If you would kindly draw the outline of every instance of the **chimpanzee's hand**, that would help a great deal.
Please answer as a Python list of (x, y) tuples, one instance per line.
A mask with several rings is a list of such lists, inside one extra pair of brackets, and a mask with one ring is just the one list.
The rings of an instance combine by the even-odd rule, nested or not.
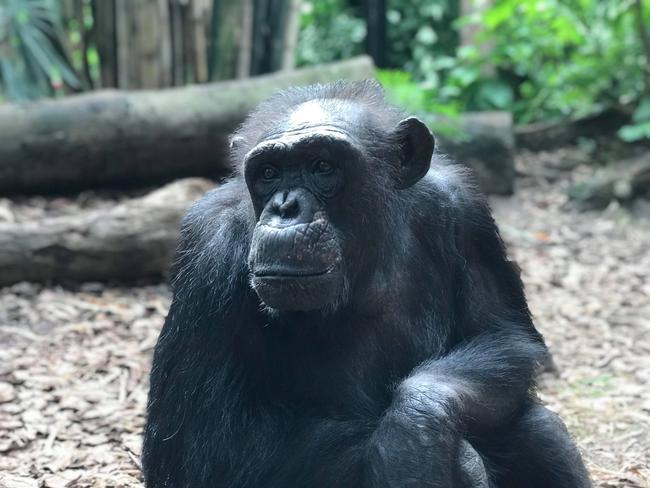
[(423, 411), (418, 412), (399, 409), (390, 409), (382, 418), (370, 441), (368, 448), (366, 468), (368, 487), (396, 488), (401, 487), (422, 487), (453, 488), (453, 471), (451, 467), (457, 458), (458, 437), (446, 423), (444, 417), (431, 415)]
[(425, 389), (410, 379), (397, 389), (393, 403), (384, 415), (369, 442), (366, 461), (366, 486), (388, 488), (400, 487), (465, 488), (487, 488), (487, 477), (481, 457), (458, 433), (455, 419), (449, 405), (444, 403), (442, 392), (437, 392), (429, 386)]

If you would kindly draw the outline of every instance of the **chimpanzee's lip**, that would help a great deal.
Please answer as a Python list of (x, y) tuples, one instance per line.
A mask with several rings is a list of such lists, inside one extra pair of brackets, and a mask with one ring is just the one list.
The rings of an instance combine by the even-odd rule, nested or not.
[(256, 278), (285, 279), (310, 278), (322, 276), (332, 272), (334, 268), (334, 265), (324, 270), (297, 269), (281, 268), (265, 268), (257, 270), (253, 273)]

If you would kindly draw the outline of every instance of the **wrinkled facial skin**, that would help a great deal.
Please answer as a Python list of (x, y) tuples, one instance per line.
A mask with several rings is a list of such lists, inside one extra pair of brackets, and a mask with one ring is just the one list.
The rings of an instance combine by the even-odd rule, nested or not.
[(266, 307), (280, 311), (306, 311), (322, 309), (339, 301), (345, 287), (342, 242), (334, 222), (337, 211), (337, 198), (344, 187), (346, 168), (357, 156), (348, 136), (342, 131), (327, 124), (287, 131), (263, 140), (249, 152), (245, 161), (245, 177), (258, 220), (254, 231), (248, 260), (252, 286)]

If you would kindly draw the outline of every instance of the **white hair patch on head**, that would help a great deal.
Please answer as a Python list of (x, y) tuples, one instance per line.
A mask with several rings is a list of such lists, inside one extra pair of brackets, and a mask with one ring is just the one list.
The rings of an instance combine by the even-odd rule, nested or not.
[(289, 115), (289, 124), (295, 127), (300, 126), (323, 125), (329, 124), (332, 120), (331, 113), (324, 109), (322, 100), (315, 99), (303, 103), (297, 106)]

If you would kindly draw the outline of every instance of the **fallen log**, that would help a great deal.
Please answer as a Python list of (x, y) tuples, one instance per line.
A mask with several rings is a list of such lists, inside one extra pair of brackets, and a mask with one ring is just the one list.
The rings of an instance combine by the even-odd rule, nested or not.
[(580, 210), (604, 209), (611, 202), (615, 200), (625, 202), (642, 195), (650, 195), (650, 153), (639, 157), (630, 159), (608, 166), (597, 171), (592, 177), (576, 183), (569, 189), (568, 195)]
[(240, 80), (182, 87), (156, 91), (99, 91), (58, 100), (41, 101), (22, 104), (5, 104), (0, 106), (0, 195), (16, 194), (57, 193), (99, 187), (149, 185), (185, 176), (217, 176), (227, 170), (227, 137), (257, 103), (283, 87), (343, 79), (364, 79), (373, 77), (373, 65), (369, 57), (360, 57), (348, 61)]
[(594, 138), (598, 136), (611, 136), (621, 127), (630, 121), (631, 111), (624, 107), (609, 108), (600, 113), (577, 119), (571, 119), (558, 122), (544, 123), (535, 123), (519, 127), (515, 130), (516, 143), (517, 147), (534, 151), (547, 151), (575, 143), (582, 138)]
[(188, 178), (167, 185), (143, 197), (129, 200), (107, 211), (89, 210), (69, 215), (35, 221), (12, 223), (0, 223), (0, 287), (22, 281), (44, 282), (55, 281), (102, 281), (112, 279), (126, 280), (160, 275), (168, 269), (178, 235), (179, 222), (190, 204), (215, 184), (211, 181), (200, 178)]

